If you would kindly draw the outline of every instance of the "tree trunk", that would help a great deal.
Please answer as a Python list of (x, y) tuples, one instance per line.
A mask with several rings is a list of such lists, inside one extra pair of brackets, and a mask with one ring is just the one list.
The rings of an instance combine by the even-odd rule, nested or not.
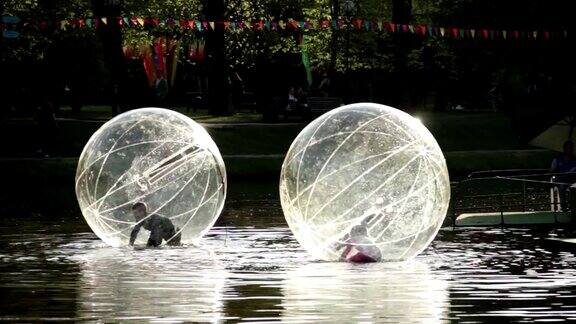
[(207, 31), (206, 43), (206, 47), (208, 74), (207, 104), (211, 115), (219, 116), (232, 114), (231, 97), (231, 87), (229, 83), (228, 70), (226, 66), (225, 53), (225, 48), (224, 27), (222, 23), (224, 19), (226, 6), (224, 0), (204, 0), (204, 11), (205, 18), (209, 21), (215, 21), (214, 30)]
[[(334, 77), (336, 68), (337, 56), (339, 46), (338, 41), (338, 34), (336, 29), (332, 29), (331, 42), (330, 64), (328, 73)], [(340, 5), (339, 0), (332, 0), (332, 21), (336, 23), (339, 18), (340, 14)]]
[[(410, 80), (410, 74), (407, 67), (407, 58), (411, 48), (413, 45), (409, 34), (402, 33), (394, 33), (392, 37), (395, 49), (394, 53), (395, 53), (394, 63), (396, 67), (396, 71), (392, 79), (396, 81), (393, 84), (394, 88), (391, 92), (394, 98), (390, 98), (392, 103), (396, 105), (400, 108), (405, 108), (411, 100), (407, 100), (408, 89), (411, 87)], [(397, 24), (409, 24), (411, 19), (412, 11), (412, 0), (392, 0), (392, 21)]]
[(392, 0), (392, 21), (398, 24), (408, 24), (410, 21), (412, 13), (412, 0)]
[(103, 59), (109, 71), (111, 83), (109, 87), (110, 96), (114, 112), (118, 113), (122, 110), (120, 106), (128, 99), (126, 92), (127, 87), (126, 76), (127, 71), (122, 46), (122, 31), (117, 21), (117, 17), (121, 16), (121, 0), (92, 0), (92, 6), (95, 17), (103, 18), (107, 18), (107, 24), (100, 23), (98, 26), (98, 34), (102, 44), (104, 58)]

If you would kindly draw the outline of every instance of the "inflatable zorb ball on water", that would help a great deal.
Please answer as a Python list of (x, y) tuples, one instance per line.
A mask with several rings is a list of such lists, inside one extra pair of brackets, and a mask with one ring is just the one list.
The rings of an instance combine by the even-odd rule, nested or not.
[[(145, 204), (148, 215), (156, 215), (169, 219), (174, 227), (173, 236), (179, 235), (182, 244), (197, 243), (204, 233), (208, 231), (215, 222), (223, 207), (226, 191), (226, 172), (222, 158), (216, 145), (203, 127), (184, 115), (170, 110), (155, 108), (143, 108), (124, 113), (107, 122), (90, 138), (80, 157), (76, 175), (76, 195), (84, 217), (92, 229), (103, 241), (112, 246), (128, 245), (133, 227), (145, 220), (137, 221), (132, 212), (133, 205), (140, 202)], [(146, 244), (149, 234), (143, 226), (138, 236), (137, 244)]]
[(314, 257), (325, 260), (347, 260), (360, 250), (371, 261), (387, 260), (392, 261), (410, 259), (425, 249), (433, 239), (441, 226), (447, 211), (450, 195), (450, 184), (445, 159), (435, 139), (420, 121), (401, 111), (384, 105), (360, 103), (334, 109), (318, 118), (304, 128), (292, 144), (283, 163), (280, 181), (280, 192), (282, 207), (288, 223), (296, 238)]

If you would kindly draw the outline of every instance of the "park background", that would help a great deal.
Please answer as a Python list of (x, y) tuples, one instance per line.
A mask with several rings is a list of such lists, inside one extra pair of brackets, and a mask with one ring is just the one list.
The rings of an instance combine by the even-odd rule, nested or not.
[(47, 198), (34, 200), (39, 211), (59, 200), (73, 201), (71, 186), (78, 156), (87, 140), (100, 125), (118, 113), (140, 107), (153, 106), (169, 108), (187, 114), (206, 127), (223, 154), (231, 180), (277, 182), (281, 161), (292, 140), (315, 114), (286, 109), (289, 89), (302, 89), (310, 101), (334, 103), (375, 102), (397, 107), (419, 118), (433, 133), (445, 153), (453, 182), (466, 177), (470, 172), (505, 169), (547, 169), (556, 151), (529, 145), (532, 139), (566, 116), (573, 116), (575, 91), (573, 31), (570, 1), (377, 0), (266, 1), (128, 0), (82, 1), (7, 0), (0, 5), (3, 15), (17, 17), (18, 21), (3, 20), (0, 65), (2, 71), (0, 108), (2, 145), (3, 209), (29, 210), (27, 195)]

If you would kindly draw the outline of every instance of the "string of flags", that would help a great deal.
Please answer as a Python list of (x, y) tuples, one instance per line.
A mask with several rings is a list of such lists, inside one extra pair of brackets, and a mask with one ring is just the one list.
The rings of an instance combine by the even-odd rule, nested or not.
[(568, 38), (568, 30), (557, 30), (537, 29), (531, 30), (507, 29), (442, 27), (420, 24), (400, 24), (381, 20), (356, 18), (349, 20), (340, 19), (336, 20), (323, 19), (317, 20), (265, 20), (213, 21), (189, 19), (126, 17), (98, 17), (67, 19), (54, 21), (50, 20), (23, 20), (13, 16), (2, 16), (1, 29), (5, 38), (15, 38), (22, 32), (29, 29), (44, 30), (55, 30), (96, 29), (103, 25), (115, 24), (121, 28), (141, 28), (145, 29), (164, 28), (198, 31), (207, 31), (219, 29), (229, 30), (294, 31), (320, 30), (324, 29), (343, 30), (385, 31), (395, 34), (411, 34), (425, 36), (437, 36), (454, 39), (512, 40), (516, 39), (537, 40), (545, 40), (564, 39)]

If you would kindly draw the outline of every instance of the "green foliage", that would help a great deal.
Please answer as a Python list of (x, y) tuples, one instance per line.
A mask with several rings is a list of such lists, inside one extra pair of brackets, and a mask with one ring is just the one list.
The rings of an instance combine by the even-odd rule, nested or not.
[[(225, 35), (227, 64), (235, 70), (249, 69), (260, 59), (280, 61), (288, 55), (300, 53), (302, 48), (307, 50), (312, 67), (326, 69), (334, 62), (336, 71), (349, 71), (376, 70), (386, 72), (428, 73), (454, 79), (460, 74), (459, 65), (463, 62), (468, 64), (465, 58), (474, 55), (479, 63), (483, 57), (489, 57), (491, 49), (472, 50), (465, 52), (462, 45), (450, 40), (437, 37), (408, 36), (409, 40), (400, 40), (386, 31), (338, 30), (328, 28), (303, 31), (288, 31), (228, 30)], [(480, 28), (487, 26), (519, 26), (539, 15), (537, 1), (455, 0), (412, 0), (412, 23)], [(314, 21), (331, 18), (336, 5), (343, 9), (344, 0), (227, 0), (227, 9), (222, 18), (237, 21), (307, 19)], [(95, 0), (3, 0), (3, 13), (37, 20), (44, 19), (70, 19), (78, 17), (92, 17)], [(97, 43), (96, 33), (87, 29), (52, 33), (38, 31), (23, 33), (21, 39), (8, 44), (10, 49), (2, 52), (2, 60), (41, 60), (50, 46), (67, 42)], [(184, 19), (203, 19), (203, 0), (122, 0), (122, 14), (127, 16)], [(125, 45), (137, 47), (151, 44), (154, 37), (164, 35), (186, 38), (203, 37), (195, 31), (181, 31), (177, 28), (163, 27), (152, 32), (138, 28), (124, 29), (123, 33)], [(364, 19), (391, 20), (392, 0), (357, 0), (357, 16)], [(474, 69), (482, 69), (481, 64), (477, 63)], [(518, 16), (518, 12), (524, 14), (524, 19)]]

